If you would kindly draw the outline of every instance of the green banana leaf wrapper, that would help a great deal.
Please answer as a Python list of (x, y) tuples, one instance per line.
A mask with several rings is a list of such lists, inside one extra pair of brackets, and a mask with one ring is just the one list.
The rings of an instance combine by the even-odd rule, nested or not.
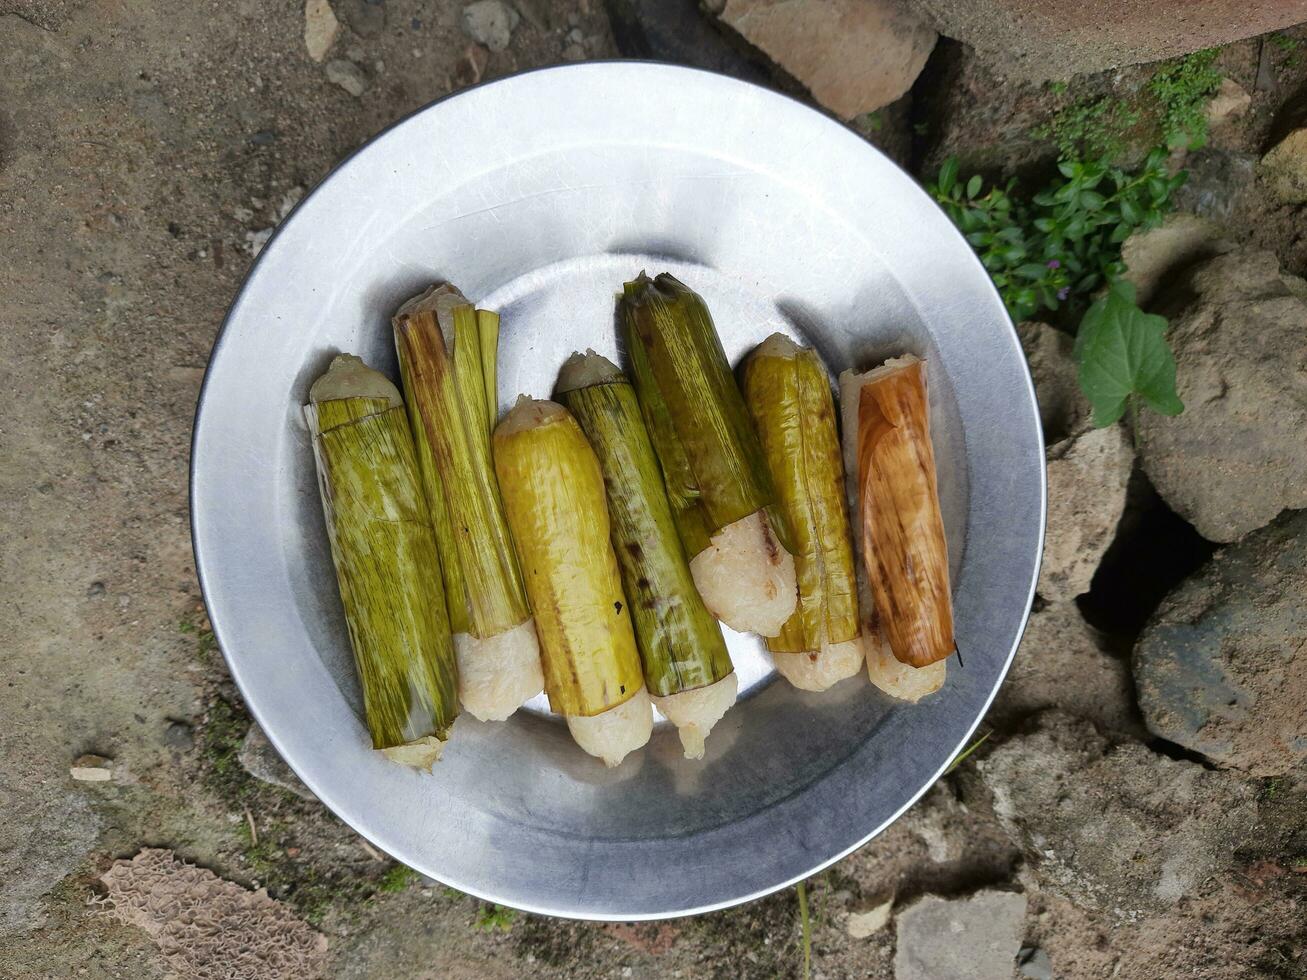
[(598, 354), (589, 356), (602, 366), (605, 381), (560, 391), (559, 397), (579, 423), (598, 458), (606, 487), (612, 540), (632, 618), (648, 691), (660, 697), (716, 683), (734, 669), (719, 627), (697, 592), (664, 485), (664, 480), (631, 382)]

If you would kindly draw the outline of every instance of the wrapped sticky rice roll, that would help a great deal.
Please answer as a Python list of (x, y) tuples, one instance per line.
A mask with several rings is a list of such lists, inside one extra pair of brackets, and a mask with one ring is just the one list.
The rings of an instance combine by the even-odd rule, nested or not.
[(652, 279), (642, 274), (626, 285), (618, 308), (632, 365), (632, 376), (651, 439), (661, 464), (674, 517), (697, 587), (709, 610), (730, 628), (775, 637), (793, 613), (797, 598), (794, 562), (778, 508), (778, 499), (757, 437), (704, 300), (666, 272)]
[(578, 421), (598, 459), (606, 486), (612, 543), (629, 605), (646, 684), (655, 706), (677, 727), (687, 758), (702, 758), (708, 733), (736, 700), (738, 682), (719, 627), (699, 596), (678, 535), (659, 466), (630, 381), (608, 359), (592, 352), (572, 355), (560, 372), (556, 394)]
[(854, 558), (845, 498), (844, 476), (830, 378), (815, 351), (800, 347), (781, 334), (773, 334), (744, 362), (743, 394), (756, 427), (792, 540), (798, 587), (798, 607), (776, 636), (765, 639), (778, 671), (796, 687), (820, 692), (860, 671), (863, 661)]
[(459, 697), (466, 710), (480, 720), (503, 720), (544, 687), (534, 624), (494, 473), (490, 442), (497, 411), (496, 360), (499, 317), (490, 311), (477, 310), (450, 284), (429, 288), (398, 309), (392, 325), (423, 482), (440, 546), (445, 588), (459, 668)]
[(494, 431), (494, 460), (509, 526), (516, 542), (540, 640), (546, 690), (552, 710), (565, 716), (573, 738), (585, 751), (612, 766), (648, 741), (652, 730), (652, 711), (644, 681), (631, 620), (610, 538), (603, 475), (595, 455), (574, 418), (559, 404), (522, 397)]
[(354, 355), (341, 354), (312, 386), (304, 414), (311, 435), (330, 547), (373, 746), (391, 760), (427, 770), (438, 759), (457, 712), (456, 669), (437, 547), (420, 481), (409, 428), (399, 393), (391, 382)]
[[(933, 450), (929, 435), (923, 361), (907, 354), (866, 372), (845, 371), (840, 378), (845, 465), (858, 532), (853, 535), (858, 552), (858, 580), (869, 678), (880, 690), (902, 700), (917, 701), (941, 688), (946, 678), (946, 658), (953, 649), (947, 554), (936, 489)], [(912, 645), (914, 649), (932, 649), (933, 660), (917, 664), (894, 648), (883, 611), (893, 616), (897, 635), (935, 636)], [(915, 577), (904, 574), (910, 562), (916, 570)]]

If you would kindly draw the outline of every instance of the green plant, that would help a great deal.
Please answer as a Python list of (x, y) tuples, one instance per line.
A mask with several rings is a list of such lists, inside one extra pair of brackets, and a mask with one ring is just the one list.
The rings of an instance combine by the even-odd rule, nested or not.
[(1168, 147), (1195, 148), (1205, 144), (1208, 133), (1206, 110), (1207, 102), (1220, 86), (1222, 75), (1215, 67), (1218, 50), (1206, 49), (1164, 63), (1155, 71), (1145, 90), (1156, 102), (1162, 139)]
[[(1169, 148), (1198, 148), (1206, 142), (1208, 131), (1206, 106), (1219, 87), (1223, 76), (1215, 65), (1218, 51), (1207, 49), (1161, 63), (1132, 102), (1115, 95), (1088, 96), (1059, 107), (1047, 120), (1030, 130), (1035, 137), (1052, 141), (1063, 158), (1118, 160), (1125, 155), (1128, 146), (1160, 143)], [(1047, 89), (1052, 96), (1065, 95), (1067, 86), (1054, 84)]]
[(406, 889), (416, 879), (417, 875), (411, 868), (401, 864), (397, 864), (385, 872), (377, 886), (377, 892), (387, 894), (400, 892)]
[(993, 730), (987, 730), (982, 736), (961, 751), (956, 756), (945, 771), (946, 775), (954, 771), (973, 753), (990, 738), (993, 733)]
[(1139, 399), (1159, 414), (1171, 416), (1180, 414), (1184, 407), (1176, 392), (1176, 363), (1164, 337), (1168, 322), (1163, 317), (1144, 313), (1136, 304), (1134, 284), (1121, 280), (1113, 283), (1107, 293), (1090, 307), (1080, 324), (1075, 349), (1080, 384), (1093, 406), (1093, 424), (1098, 427), (1114, 424), (1130, 405), (1136, 412)]
[(475, 926), (480, 930), (489, 932), (510, 930), (517, 914), (514, 909), (495, 904), (481, 906), (478, 910)]
[(186, 620), (181, 621), (178, 625), (179, 632), (185, 635), (194, 636), (196, 644), (196, 654), (203, 663), (209, 663), (211, 653), (217, 648), (216, 638), (210, 626), (206, 616), (201, 615), (199, 623)]
[(1304, 44), (1300, 39), (1286, 34), (1277, 33), (1269, 36), (1268, 40), (1284, 57), (1282, 66), (1286, 68), (1294, 68), (1301, 64), (1303, 57), (1302, 49)]
[(1066, 303), (1082, 303), (1096, 288), (1119, 277), (1123, 269), (1120, 259), (1120, 245), (1134, 230), (1159, 226), (1170, 205), (1171, 194), (1183, 183), (1183, 175), (1168, 175), (1164, 149), (1150, 153), (1139, 173), (1131, 175), (1102, 161), (1064, 160), (1058, 164), (1059, 177), (1027, 199), (1017, 194), (1015, 181), (986, 190), (979, 174), (961, 182), (956, 158), (947, 159), (930, 191), (977, 252), (1015, 321), (1024, 320), (1040, 310), (1054, 311)]
[(807, 901), (806, 880), (799, 882), (796, 887), (801, 928), (802, 958), (802, 974), (803, 980), (807, 980), (810, 976), (811, 954), (811, 924)]
[[(1174, 391), (1174, 361), (1168, 378), (1157, 352), (1158, 342), (1171, 358), (1164, 339), (1165, 320), (1145, 316), (1134, 303), (1132, 288), (1127, 301), (1138, 316), (1125, 313), (1126, 292), (1115, 288), (1124, 272), (1120, 246), (1133, 231), (1157, 227), (1170, 209), (1172, 195), (1184, 182), (1186, 173), (1169, 174), (1165, 147), (1152, 151), (1137, 172), (1131, 174), (1102, 160), (1061, 159), (1057, 176), (1049, 184), (1027, 197), (1020, 193), (1015, 180), (987, 188), (979, 174), (962, 181), (956, 158), (947, 159), (929, 190), (975, 250), (993, 280), (1013, 320), (1021, 321), (1041, 311), (1083, 312), (1100, 288), (1109, 286), (1110, 305), (1090, 307), (1085, 321), (1092, 329), (1077, 350), (1082, 356), (1080, 382), (1095, 405), (1095, 424), (1106, 425), (1119, 418), (1126, 402), (1138, 395), (1152, 408), (1170, 415), (1181, 409)], [(1126, 375), (1110, 375), (1117, 368), (1129, 370)]]
[[(1034, 136), (1054, 142), (1062, 156), (1070, 158), (1079, 155), (1115, 159), (1124, 152), (1128, 132), (1140, 122), (1140, 112), (1124, 100), (1114, 97), (1104, 96), (1075, 102), (1058, 110), (1052, 117), (1032, 130)], [(1052, 94), (1065, 92), (1065, 86)]]

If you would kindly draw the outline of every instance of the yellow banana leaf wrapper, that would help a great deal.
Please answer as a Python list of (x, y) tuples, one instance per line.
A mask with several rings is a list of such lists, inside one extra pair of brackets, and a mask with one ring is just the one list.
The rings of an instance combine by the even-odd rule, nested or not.
[(860, 633), (855, 566), (844, 489), (844, 472), (830, 380), (817, 354), (777, 334), (765, 341), (745, 362), (742, 391), (761, 440), (762, 450), (778, 493), (793, 547), (799, 592), (798, 606), (777, 637), (766, 638), (767, 647), (774, 652), (818, 651), (825, 645), (853, 640)]
[(574, 418), (559, 404), (523, 398), (497, 429), (493, 439), (495, 467), (534, 614), (549, 701), (554, 712), (571, 716), (595, 716), (628, 700), (644, 686), (631, 619), (612, 546), (603, 477), (598, 460)]

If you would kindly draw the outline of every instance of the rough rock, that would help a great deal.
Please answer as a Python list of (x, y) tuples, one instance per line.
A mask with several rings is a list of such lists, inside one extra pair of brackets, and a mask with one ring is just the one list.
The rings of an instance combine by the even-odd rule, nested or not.
[(1284, 509), (1307, 507), (1307, 457), (1303, 440), (1307, 427), (1307, 283), (1281, 273), (1271, 252), (1241, 251), (1214, 258), (1194, 269), (1159, 306), (1171, 315), (1168, 337), (1177, 359), (1178, 392), (1186, 407), (1182, 414), (1169, 419), (1146, 411), (1139, 414), (1136, 438), (1143, 469), (1164, 500), (1209, 540), (1226, 543), (1270, 522)]
[(1018, 955), (1017, 962), (1019, 975), (1027, 980), (1053, 980), (1054, 977), (1051, 960), (1047, 952), (1041, 948), (1033, 948), (1029, 947), (1021, 950)]
[(307, 51), (312, 61), (321, 62), (336, 39), (340, 29), (340, 25), (328, 0), (305, 0), (305, 20), (304, 35)]
[(346, 0), (338, 5), (340, 15), (353, 32), (363, 38), (372, 38), (377, 36), (384, 30), (386, 23), (386, 5), (376, 0)]
[(1157, 228), (1134, 232), (1122, 245), (1122, 258), (1127, 270), (1123, 277), (1135, 285), (1138, 304), (1146, 306), (1172, 276), (1201, 261), (1230, 250), (1232, 246), (1223, 238), (1221, 226), (1209, 219), (1186, 213), (1173, 213)]
[(1073, 354), (1074, 340), (1072, 336), (1047, 324), (1027, 320), (1017, 326), (1018, 335), (1032, 374), (1046, 441), (1050, 445), (1080, 430), (1089, 420), (1091, 407), (1080, 388)]
[(1172, 57), (1260, 34), (1307, 20), (1307, 0), (1248, 0), (1239, 4), (1225, 0), (1194, 0), (1183, 4), (1149, 3), (1138, 0), (1101, 0), (1095, 4), (1070, 0), (919, 0), (919, 5), (933, 16), (940, 33), (972, 45), (983, 58), (1011, 77), (1038, 82)]
[(1023, 718), (1052, 707), (1059, 707), (1071, 714), (1093, 721), (1101, 731), (1143, 735), (1145, 730), (1134, 702), (1134, 693), (1128, 663), (1107, 653), (1103, 639), (1084, 619), (1074, 602), (1053, 604), (1031, 614), (1017, 655), (988, 715), (988, 723), (1009, 728)]
[(306, 800), (316, 800), (315, 796), (299, 779), (273, 746), (257, 724), (251, 724), (238, 753), (239, 761), (249, 774), (255, 778), (288, 791)]
[(1217, 554), (1201, 571), (1183, 583), (1163, 602), (1139, 639), (1134, 652), (1134, 672), (1145, 721), (1153, 733), (1206, 756), (1219, 765), (1241, 769), (1258, 776), (1282, 775), (1307, 761), (1307, 590), (1307, 511), (1288, 515)]
[(897, 940), (894, 969), (896, 980), (1012, 980), (1016, 955), (1023, 944), (1027, 898), (1019, 893), (985, 890), (966, 898), (951, 900), (928, 894), (897, 915)]
[(461, 20), (462, 30), (471, 38), (494, 52), (506, 51), (511, 41), (512, 34), (521, 20), (520, 15), (514, 7), (502, 0), (479, 0), (463, 8)]
[(1112, 541), (1124, 509), (1134, 451), (1124, 427), (1118, 425), (1081, 432), (1049, 447), (1047, 454), (1048, 514), (1043, 561), (1037, 587), (1038, 593), (1050, 602), (1066, 601), (1088, 591), (1095, 571)]
[(722, 30), (715, 20), (697, 3), (684, 0), (606, 0), (605, 7), (617, 47), (624, 57), (658, 60), (707, 69), (745, 80), (775, 86), (776, 82), (764, 56), (749, 48), (738, 35)]
[(1307, 128), (1300, 128), (1290, 133), (1262, 158), (1260, 176), (1274, 197), (1282, 203), (1293, 205), (1307, 203)]
[(1206, 111), (1206, 116), (1209, 126), (1214, 129), (1221, 127), (1245, 115), (1251, 106), (1252, 96), (1240, 85), (1231, 78), (1223, 78), (1216, 93), (1208, 104)]
[(1235, 849), (1257, 819), (1256, 785), (1187, 761), (1169, 759), (1134, 741), (1113, 745), (1088, 722), (1054, 710), (1040, 716), (1031, 734), (999, 744), (977, 765), (993, 797), (994, 811), (1032, 862), (1041, 887), (1059, 893), (1082, 907), (1124, 921), (1172, 906), (1195, 891), (1211, 875), (1233, 867)]
[(993, 814), (984, 792), (959, 800), (957, 790), (966, 784), (981, 789), (975, 761), (987, 751), (992, 738), (958, 766), (949, 777), (936, 783), (922, 798), (880, 836), (841, 862), (840, 870), (865, 903), (855, 910), (866, 911), (893, 895), (901, 905), (922, 894), (948, 894), (1010, 879), (1023, 856)]
[(47, 787), (38, 795), (25, 793), (21, 785), (12, 784), (0, 766), (0, 811), (5, 817), (0, 823), (0, 937), (42, 925), (44, 917), (41, 898), (74, 870), (97, 840), (102, 822), (80, 793)]
[(326, 63), (324, 70), (327, 79), (356, 98), (364, 94), (369, 86), (367, 78), (361, 70), (351, 61), (344, 59), (334, 59)]
[(1252, 154), (1210, 147), (1188, 154), (1185, 165), (1188, 175), (1187, 181), (1173, 194), (1173, 203), (1178, 210), (1221, 221), (1228, 221), (1255, 180), (1257, 158)]
[(1008, 82), (970, 47), (942, 36), (912, 92), (914, 128), (912, 171), (932, 180), (948, 157), (957, 157), (962, 173), (981, 173), (990, 177), (1045, 170), (1056, 152), (1048, 140), (1036, 135), (1041, 123), (1046, 123), (1050, 109), (1049, 92), (1041, 86)]
[(192, 726), (188, 722), (174, 720), (168, 723), (162, 734), (162, 740), (164, 744), (179, 752), (190, 752), (194, 746), (194, 735)]
[(894, 901), (893, 897), (862, 912), (851, 913), (846, 921), (846, 931), (851, 938), (858, 939), (865, 939), (880, 931), (890, 920)]
[(898, 0), (726, 0), (719, 17), (806, 87), (818, 102), (846, 120), (877, 109), (898, 99), (911, 88), (935, 44), (937, 34), (912, 8)]

